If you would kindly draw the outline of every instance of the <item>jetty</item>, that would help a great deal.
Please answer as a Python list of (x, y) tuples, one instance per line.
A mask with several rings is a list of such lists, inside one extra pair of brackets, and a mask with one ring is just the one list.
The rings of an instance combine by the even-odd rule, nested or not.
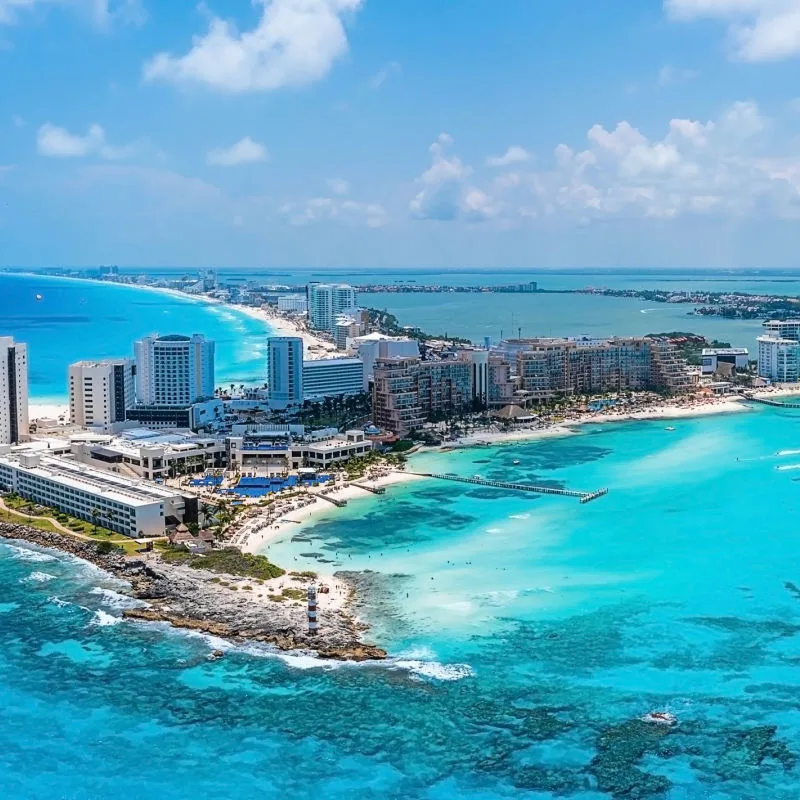
[(331, 497), (321, 493), (319, 493), (313, 496), (319, 499), (325, 500), (340, 508), (347, 505), (347, 500), (339, 499)]
[(750, 395), (745, 394), (744, 397), (748, 401), (765, 405), (778, 408), (795, 409), (800, 409), (800, 402), (783, 402), (767, 398), (760, 398)]
[(576, 498), (583, 504), (590, 502), (607, 494), (609, 490), (605, 488), (590, 492), (583, 491), (509, 482), (496, 481), (477, 477), (463, 477), (452, 474), (424, 473), (409, 473), (424, 477), (452, 481), (501, 489), (562, 496)]
[(350, 485), (364, 490), (374, 494), (379, 495), (385, 494), (386, 488), (382, 486), (371, 486), (359, 483), (351, 482)]

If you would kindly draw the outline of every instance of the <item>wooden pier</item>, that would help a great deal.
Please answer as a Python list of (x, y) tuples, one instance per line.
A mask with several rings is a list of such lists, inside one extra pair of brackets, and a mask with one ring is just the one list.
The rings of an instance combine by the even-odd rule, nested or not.
[(334, 498), (321, 493), (319, 493), (314, 495), (314, 497), (327, 501), (338, 507), (343, 507), (347, 505), (347, 500), (343, 500)]
[(749, 395), (744, 395), (746, 400), (752, 402), (767, 405), (772, 407), (790, 409), (800, 409), (800, 402), (783, 402), (776, 400), (765, 398), (759, 398)]
[(350, 485), (354, 486), (377, 495), (385, 494), (387, 488), (383, 487), (368, 486), (364, 484), (352, 482)]
[(474, 477), (470, 478), (447, 474), (423, 473), (410, 473), (425, 477), (453, 481), (501, 489), (520, 491), (577, 498), (583, 505), (607, 494), (609, 490), (605, 488), (590, 492), (532, 485), (497, 481)]

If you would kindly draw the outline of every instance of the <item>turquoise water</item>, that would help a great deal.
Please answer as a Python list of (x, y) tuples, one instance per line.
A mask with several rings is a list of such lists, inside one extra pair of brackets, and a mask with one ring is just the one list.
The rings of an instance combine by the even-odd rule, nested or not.
[(32, 402), (65, 402), (67, 398), (67, 366), (74, 361), (95, 358), (132, 356), (134, 339), (153, 333), (202, 333), (216, 341), (216, 383), (221, 386), (231, 382), (261, 385), (266, 381), (266, 341), (269, 330), (267, 324), (228, 307), (126, 286), (39, 276), (0, 275), (0, 335), (10, 335), (29, 346), (29, 393)]
[[(577, 436), (418, 457), (414, 468), (590, 489), (608, 486), (610, 495), (584, 506), (566, 498), (522, 495), (424, 479), (333, 510), (302, 529), (311, 542), (291, 542), (297, 528), (269, 546), (270, 556), (287, 567), (367, 570), (360, 613), (393, 656), (385, 665), (320, 665), (302, 655), (279, 658), (253, 649), (233, 650), (220, 662), (204, 661), (215, 642), (158, 627), (116, 622), (121, 601), (95, 570), (0, 545), (0, 691), (5, 723), (0, 729), (0, 783), (11, 797), (235, 797), (560, 798), (658, 797), (673, 800), (793, 800), (800, 784), (800, 545), (797, 534), (800, 463), (800, 413), (762, 409), (746, 413), (666, 423), (652, 422), (585, 426)], [(634, 720), (649, 710), (665, 708), (679, 716), (680, 726), (664, 737)]]

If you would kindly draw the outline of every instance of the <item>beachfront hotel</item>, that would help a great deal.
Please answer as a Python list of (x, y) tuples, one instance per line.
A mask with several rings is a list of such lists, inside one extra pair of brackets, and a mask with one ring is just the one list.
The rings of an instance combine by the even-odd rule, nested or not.
[(766, 333), (757, 339), (758, 347), (758, 375), (773, 382), (792, 383), (800, 381), (800, 320), (772, 320), (762, 323)]
[(368, 390), (370, 381), (374, 378), (374, 365), (377, 358), (388, 358), (409, 357), (416, 358), (420, 356), (419, 342), (415, 339), (400, 337), (394, 337), (376, 332), (351, 339), (350, 347), (360, 358), (364, 366), (364, 391)]
[(133, 359), (121, 358), (99, 361), (81, 361), (71, 364), (68, 369), (69, 403), (70, 420), (75, 425), (107, 431), (114, 425), (125, 421), (127, 409), (133, 406), (135, 401), (135, 371)]
[(0, 337), (0, 444), (15, 444), (27, 439), (29, 431), (28, 412), (28, 379), (27, 346), (21, 343), (15, 343), (13, 337)]
[(214, 366), (215, 344), (213, 340), (207, 340), (200, 333), (191, 336), (175, 335), (162, 336), (152, 335), (136, 341), (134, 346), (136, 367), (136, 399), (139, 404), (163, 407), (176, 407), (185, 406), (214, 396)]
[(96, 522), (103, 527), (131, 537), (163, 536), (166, 528), (184, 522), (197, 522), (198, 502), (196, 497), (183, 495), (172, 489), (98, 470), (64, 457), (48, 455), (35, 449), (12, 450), (8, 446), (0, 454), (0, 489), (89, 522)]
[(511, 340), (502, 344), (515, 354), (519, 387), (532, 400), (545, 401), (561, 396), (602, 394), (608, 392), (619, 392), (651, 390), (677, 394), (691, 390), (696, 382), (676, 348), (666, 340), (645, 338), (614, 338), (605, 340), (583, 339), (541, 339)]
[(357, 292), (352, 286), (345, 284), (327, 284), (312, 282), (307, 285), (307, 305), (309, 322), (313, 328), (334, 333), (337, 316), (351, 312), (357, 308)]
[(281, 409), (302, 404), (303, 400), (303, 340), (298, 337), (270, 337), (268, 341), (268, 383), (270, 404), (272, 408)]
[(364, 366), (362, 361), (358, 358), (330, 358), (305, 361), (303, 365), (303, 396), (305, 400), (315, 400), (331, 396), (343, 396), (360, 394), (363, 390), (363, 376)]
[(412, 430), (421, 428), (430, 416), (440, 413), (445, 414), (470, 410), (473, 406), (473, 366), (469, 360), (422, 361), (418, 358), (377, 358), (374, 364), (373, 415), (375, 425), (403, 436)]

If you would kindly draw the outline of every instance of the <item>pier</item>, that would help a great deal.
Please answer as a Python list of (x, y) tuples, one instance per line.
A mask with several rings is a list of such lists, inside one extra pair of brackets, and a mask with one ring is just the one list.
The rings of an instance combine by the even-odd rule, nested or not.
[(470, 478), (447, 474), (423, 473), (410, 473), (425, 477), (453, 481), (494, 488), (570, 497), (579, 499), (581, 504), (585, 504), (608, 494), (608, 489), (604, 488), (591, 492), (515, 483), (490, 480), (476, 477)]
[(364, 484), (352, 482), (350, 485), (354, 486), (377, 495), (385, 494), (387, 488), (383, 487), (369, 486)]
[(319, 493), (314, 495), (315, 497), (329, 502), (338, 507), (343, 507), (347, 505), (347, 500), (343, 500), (334, 498), (321, 493)]
[(772, 407), (790, 409), (800, 409), (800, 402), (783, 402), (776, 400), (765, 398), (759, 398), (749, 395), (744, 395), (746, 400), (752, 402), (767, 405)]

